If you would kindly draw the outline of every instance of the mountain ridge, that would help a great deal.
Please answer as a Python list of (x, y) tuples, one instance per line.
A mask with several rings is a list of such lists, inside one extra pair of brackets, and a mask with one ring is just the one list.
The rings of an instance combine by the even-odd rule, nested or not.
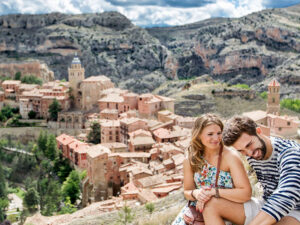
[(86, 71), (86, 77), (101, 74), (108, 76), (122, 88), (126, 88), (139, 93), (152, 91), (166, 81), (172, 79), (188, 79), (209, 74), (216, 80), (230, 84), (245, 83), (258, 91), (264, 91), (268, 82), (275, 77), (282, 85), (282, 95), (286, 97), (299, 98), (300, 88), (300, 77), (297, 72), (300, 68), (300, 23), (299, 5), (281, 9), (268, 9), (239, 18), (213, 18), (182, 26), (151, 28), (144, 29), (132, 24), (130, 20), (118, 12), (108, 12), (92, 14), (83, 14), (69, 15), (58, 13), (35, 15), (19, 15), (19, 14), (0, 16), (0, 62), (9, 63), (31, 59), (37, 59), (46, 63), (54, 73), (57, 79), (67, 78), (67, 69), (76, 51), (77, 52)]

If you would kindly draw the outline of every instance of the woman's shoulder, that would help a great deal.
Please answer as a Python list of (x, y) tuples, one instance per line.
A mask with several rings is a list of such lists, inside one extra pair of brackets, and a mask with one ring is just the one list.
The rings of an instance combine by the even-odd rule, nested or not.
[(232, 149), (230, 149), (224, 146), (223, 152), (222, 155), (226, 161), (231, 162), (234, 160), (235, 162), (235, 160), (239, 160), (240, 161), (241, 159), (237, 151), (236, 151)]

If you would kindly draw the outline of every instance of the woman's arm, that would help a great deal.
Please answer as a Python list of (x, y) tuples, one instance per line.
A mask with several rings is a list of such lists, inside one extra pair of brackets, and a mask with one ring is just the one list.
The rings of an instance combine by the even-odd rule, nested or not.
[(184, 195), (187, 200), (195, 201), (196, 199), (192, 196), (192, 192), (195, 188), (194, 178), (194, 174), (190, 165), (190, 163), (188, 159), (185, 159), (183, 163), (184, 181)]
[[(219, 196), (228, 200), (240, 203), (243, 203), (251, 199), (252, 191), (250, 183), (245, 169), (241, 159), (237, 152), (236, 152), (226, 149), (224, 156), (225, 163), (229, 166), (230, 173), (233, 181), (234, 186), (233, 189), (219, 189)], [(212, 191), (215, 195), (216, 191), (217, 190), (213, 189)]]

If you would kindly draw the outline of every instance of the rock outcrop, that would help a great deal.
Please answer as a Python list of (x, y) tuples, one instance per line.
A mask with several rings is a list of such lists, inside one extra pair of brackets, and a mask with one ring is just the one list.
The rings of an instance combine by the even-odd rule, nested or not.
[(187, 79), (208, 74), (215, 79), (231, 84), (246, 83), (256, 90), (261, 91), (266, 90), (267, 83), (275, 77), (281, 82), (283, 95), (292, 94), (293, 97), (299, 97), (300, 43), (299, 23), (300, 17), (300, 4), (289, 8), (265, 10), (237, 19), (216, 18), (182, 26), (144, 29), (134, 25), (124, 16), (116, 12), (109, 12), (93, 14), (69, 15), (56, 13), (41, 15), (8, 15), (0, 17), (0, 63), (6, 63), (16, 60), (21, 61), (30, 58), (42, 60), (54, 71), (55, 77), (59, 79), (67, 77), (67, 68), (76, 52), (77, 52), (86, 71), (86, 76), (103, 74), (109, 77), (122, 88), (127, 88), (139, 93), (151, 91), (168, 79)]
[(12, 63), (4, 63), (0, 64), (0, 73), (3, 77), (3, 75), (12, 79), (14, 79), (15, 75), (17, 72), (21, 72), (22, 76), (27, 75), (33, 75), (39, 78), (44, 82), (53, 81), (54, 79), (54, 75), (53, 71), (49, 70), (48, 66), (44, 63), (42, 63), (38, 61), (31, 61), (33, 62), (28, 62), (16, 63), (18, 62)]

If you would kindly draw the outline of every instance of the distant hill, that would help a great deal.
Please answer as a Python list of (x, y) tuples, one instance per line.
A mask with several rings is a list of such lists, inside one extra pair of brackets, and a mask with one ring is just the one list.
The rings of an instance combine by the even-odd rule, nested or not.
[(67, 68), (76, 51), (77, 52), (86, 71), (86, 76), (103, 74), (109, 77), (122, 88), (127, 88), (139, 93), (151, 91), (170, 79), (184, 79), (209, 74), (215, 79), (232, 84), (241, 83), (246, 83), (256, 90), (266, 90), (266, 84), (275, 76), (282, 85), (281, 89), (283, 96), (300, 97), (300, 4), (289, 8), (265, 10), (237, 19), (216, 18), (182, 26), (144, 29), (133, 25), (126, 17), (116, 12), (107, 12), (99, 14), (92, 14), (70, 15), (56, 13), (40, 15), (8, 15), (0, 17), (0, 63), (18, 62), (29, 59), (37, 59), (45, 62), (54, 73), (57, 79), (67, 78)]

